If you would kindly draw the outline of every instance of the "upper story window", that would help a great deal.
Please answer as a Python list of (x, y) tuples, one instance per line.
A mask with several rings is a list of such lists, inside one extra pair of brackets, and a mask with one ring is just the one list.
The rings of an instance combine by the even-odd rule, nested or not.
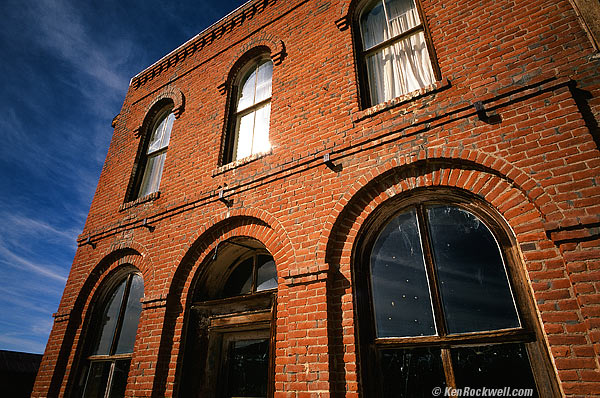
[[(369, 297), (367, 302), (359, 302), (361, 348), (366, 386), (367, 396), (394, 397), (429, 397), (434, 387), (470, 388), (530, 388), (533, 396), (553, 396), (549, 373), (550, 368), (539, 329), (535, 327), (534, 308), (527, 309), (524, 302), (530, 302), (525, 291), (514, 288), (518, 283), (511, 283), (510, 268), (495, 231), (500, 229), (482, 213), (467, 207), (429, 198), (403, 208), (390, 217), (385, 215), (375, 221), (375, 230), (370, 232), (361, 254), (361, 264), (356, 268), (357, 282), (370, 293), (356, 297)], [(509, 245), (507, 239), (502, 242), (506, 250)]]
[(138, 175), (136, 176), (135, 193), (131, 199), (140, 198), (159, 190), (167, 150), (175, 117), (170, 107), (161, 110), (154, 119), (149, 130), (138, 167)]
[(269, 126), (270, 120), (273, 62), (269, 59), (262, 57), (252, 61), (242, 70), (235, 94), (235, 101), (231, 118), (231, 129), (225, 163), (244, 158), (259, 153), (267, 152), (271, 147), (269, 139)]
[(360, 30), (362, 42), (362, 60), (365, 73), (369, 98), (368, 105), (375, 105), (431, 84), (436, 80), (431, 57), (431, 52), (428, 48), (425, 28), (414, 0), (376, 0), (367, 4), (360, 15)]
[(82, 397), (86, 398), (99, 397), (119, 398), (124, 396), (139, 320), (142, 308), (140, 300), (143, 296), (143, 280), (139, 274), (131, 273), (123, 279), (104, 296), (100, 306), (94, 314), (87, 333), (91, 335), (91, 343), (88, 349), (87, 370), (83, 370), (79, 388), (83, 389)]

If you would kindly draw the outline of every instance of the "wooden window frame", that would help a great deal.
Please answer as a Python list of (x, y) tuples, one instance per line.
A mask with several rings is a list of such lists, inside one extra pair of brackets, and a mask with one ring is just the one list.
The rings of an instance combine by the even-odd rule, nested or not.
[[(192, 302), (189, 307), (186, 325), (183, 367), (178, 393), (179, 397), (198, 396), (207, 396), (222, 397), (225, 393), (222, 384), (226, 369), (226, 358), (227, 350), (224, 344), (231, 335), (233, 339), (248, 333), (262, 333), (269, 338), (268, 397), (274, 397), (275, 381), (275, 350), (277, 297), (278, 287), (257, 291), (257, 260), (260, 255), (273, 256), (263, 247), (255, 247), (239, 239), (232, 239), (219, 244), (209, 257), (209, 262), (215, 260), (221, 251), (236, 247), (243, 252), (232, 255), (223, 254), (230, 263), (216, 268), (207, 267), (191, 292)], [(249, 293), (235, 296), (222, 297), (223, 290), (229, 279), (238, 267), (249, 258), (253, 258), (252, 273), (252, 285)], [(208, 292), (202, 291), (208, 285), (217, 285), (215, 289)], [(198, 351), (202, 351), (202, 359), (192, 359)], [(209, 277), (215, 273), (220, 275), (216, 280)], [(196, 375), (196, 380), (191, 380), (190, 374)]]
[[(237, 150), (237, 143), (239, 135), (238, 124), (238, 120), (241, 120), (241, 117), (257, 110), (271, 102), (273, 95), (272, 91), (269, 97), (238, 112), (238, 104), (240, 95), (240, 91), (242, 87), (242, 81), (252, 69), (257, 69), (259, 65), (266, 61), (273, 63), (273, 61), (269, 55), (265, 53), (260, 54), (251, 58), (236, 72), (234, 82), (231, 87), (228, 102), (228, 120), (226, 130), (223, 155), (221, 165), (224, 165), (245, 159), (245, 158), (236, 158), (235, 153)], [(251, 157), (261, 152), (253, 152), (247, 157)], [(271, 77), (271, 85), (272, 83), (272, 75)], [(269, 134), (270, 132), (270, 124), (269, 126)]]
[[(142, 140), (138, 150), (137, 162), (134, 168), (132, 181), (131, 179), (129, 192), (127, 196), (127, 201), (133, 201), (159, 191), (159, 190), (140, 196), (141, 187), (148, 163), (149, 157), (158, 156), (167, 151), (170, 144), (170, 139), (168, 144), (148, 154), (148, 148), (150, 143), (150, 139), (154, 131), (163, 119), (169, 117), (173, 112), (173, 102), (168, 103), (158, 107), (155, 110), (150, 112), (147, 117), (148, 122), (147, 127), (143, 129)], [(161, 181), (164, 170), (160, 177)]]
[(84, 395), (88, 384), (92, 365), (99, 362), (110, 362), (110, 367), (109, 376), (106, 382), (105, 389), (105, 397), (109, 398), (114, 374), (114, 370), (117, 361), (127, 359), (131, 361), (134, 353), (115, 354), (123, 326), (124, 318), (134, 276), (143, 277), (139, 272), (129, 272), (121, 277), (115, 278), (111, 284), (107, 286), (99, 300), (97, 305), (92, 310), (93, 318), (90, 325), (86, 326), (88, 331), (95, 329), (86, 339), (86, 351), (90, 351), (93, 344), (99, 336), (101, 329), (95, 327), (98, 322), (102, 312), (108, 304), (107, 300), (112, 292), (126, 279), (125, 286), (119, 309), (119, 312), (108, 355), (89, 355), (83, 359), (85, 364), (80, 376), (85, 379), (81, 386), (80, 395)]
[[(516, 242), (510, 233), (510, 229), (501, 217), (486, 203), (474, 197), (445, 189), (425, 190), (410, 197), (388, 201), (381, 206), (363, 225), (355, 252), (353, 256), (355, 265), (352, 269), (355, 283), (354, 298), (356, 303), (355, 312), (358, 321), (357, 340), (359, 344), (359, 360), (361, 364), (361, 389), (364, 396), (381, 396), (379, 377), (380, 374), (378, 356), (383, 349), (407, 349), (421, 347), (429, 347), (441, 349), (447, 387), (457, 388), (452, 368), (450, 353), (451, 347), (487, 345), (510, 343), (522, 343), (527, 350), (531, 368), (539, 395), (545, 397), (560, 397), (560, 391), (541, 328), (537, 319), (535, 305), (526, 281)], [(448, 334), (442, 315), (441, 299), (434, 264), (428, 228), (423, 223), (425, 206), (434, 204), (450, 205), (470, 212), (479, 218), (491, 232), (498, 242), (521, 327), (490, 331)], [(413, 207), (417, 208), (417, 216), (420, 227), (420, 234), (434, 316), (437, 332), (437, 336), (376, 338), (373, 295), (370, 281), (370, 255), (378, 235), (389, 222), (402, 211)]]
[(430, 61), (436, 81), (441, 80), (441, 73), (427, 20), (421, 4), (421, 0), (413, 0), (415, 4), (420, 20), (420, 24), (408, 30), (386, 40), (366, 50), (362, 38), (362, 27), (360, 21), (365, 10), (372, 4), (376, 2), (380, 2), (383, 0), (371, 0), (369, 1), (363, 1), (356, 9), (353, 20), (354, 34), (353, 34), (358, 56), (357, 68), (359, 84), (359, 95), (362, 108), (365, 109), (379, 104), (373, 102), (370, 97), (370, 86), (367, 69), (366, 60), (369, 55), (383, 48), (389, 47), (417, 33), (423, 31)]

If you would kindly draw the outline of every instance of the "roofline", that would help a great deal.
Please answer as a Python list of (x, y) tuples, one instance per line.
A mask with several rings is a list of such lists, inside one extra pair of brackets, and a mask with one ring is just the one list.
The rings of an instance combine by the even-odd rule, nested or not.
[(139, 72), (130, 79), (129, 85), (131, 85), (134, 79), (143, 74), (150, 69), (179, 50), (185, 47), (206, 32), (226, 19), (237, 12), (248, 4), (256, 0), (248, 0), (212, 24), (207, 27), (203, 30), (179, 46), (150, 65)]

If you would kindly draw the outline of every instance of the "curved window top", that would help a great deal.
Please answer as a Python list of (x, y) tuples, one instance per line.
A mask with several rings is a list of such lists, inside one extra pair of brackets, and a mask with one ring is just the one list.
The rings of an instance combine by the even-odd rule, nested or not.
[(223, 297), (226, 298), (249, 294), (277, 288), (278, 284), (275, 263), (273, 257), (267, 254), (254, 254), (239, 262), (231, 273), (226, 282), (223, 289)]
[(98, 333), (91, 352), (91, 356), (102, 355), (111, 355), (132, 353), (140, 315), (142, 309), (140, 301), (143, 295), (143, 281), (140, 275), (136, 274), (131, 274), (118, 285), (110, 294), (103, 308), (101, 317), (98, 321)]
[(137, 197), (143, 197), (159, 190), (166, 154), (170, 139), (171, 132), (175, 117), (170, 108), (162, 111), (156, 118), (152, 127), (148, 138), (147, 147), (141, 161), (141, 165), (143, 168)]
[(262, 58), (253, 61), (240, 80), (233, 118), (233, 130), (231, 148), (230, 161), (241, 159), (259, 153), (268, 151), (271, 147), (269, 139), (269, 128), (270, 118), (273, 62), (269, 59)]
[(255, 239), (243, 237), (237, 237), (219, 243), (209, 259), (210, 263), (205, 269), (194, 290), (194, 302), (201, 302), (234, 297), (251, 295), (262, 292), (277, 289), (278, 281), (276, 265), (273, 257), (266, 249), (262, 243)]
[[(489, 228), (476, 216), (468, 211), (454, 206), (440, 205), (427, 205), (419, 217), (417, 208), (408, 209), (397, 215), (386, 225), (375, 241), (370, 258), (371, 283), (377, 337), (407, 337), (465, 333), (517, 328), (521, 326), (499, 246)], [(433, 261), (427, 260), (424, 254), (424, 246), (429, 246)], [(435, 304), (436, 286), (442, 302)], [(443, 325), (435, 324), (441, 320)]]

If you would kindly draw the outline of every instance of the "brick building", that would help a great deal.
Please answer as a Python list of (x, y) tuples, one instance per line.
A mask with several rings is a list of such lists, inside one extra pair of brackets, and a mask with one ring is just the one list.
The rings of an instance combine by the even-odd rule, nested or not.
[(440, 388), (527, 388), (540, 397), (600, 395), (600, 146), (599, 7), (596, 0), (461, 1), (414, 0), (251, 0), (133, 78), (120, 113), (113, 119), (114, 134), (34, 388), (34, 397), (142, 396), (431, 397)]

